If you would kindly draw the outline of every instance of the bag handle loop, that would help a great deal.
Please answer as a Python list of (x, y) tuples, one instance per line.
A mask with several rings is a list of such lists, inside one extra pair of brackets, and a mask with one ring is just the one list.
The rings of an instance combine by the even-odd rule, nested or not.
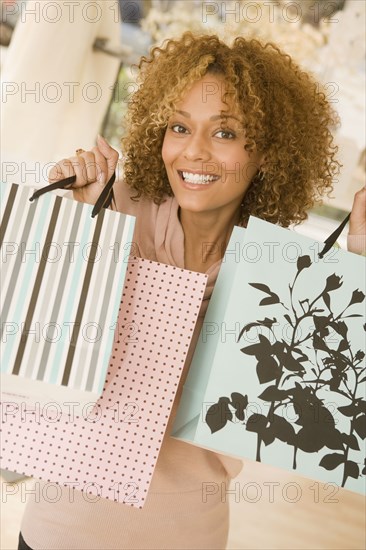
[[(93, 208), (91, 216), (93, 218), (100, 212), (103, 207), (108, 209), (114, 197), (112, 188), (116, 178), (116, 173), (114, 172), (102, 191)], [(72, 176), (39, 189), (31, 196), (29, 200), (32, 201), (36, 199), (47, 192), (57, 189), (64, 189), (73, 184), (76, 180), (76, 176)], [(324, 242), (324, 246), (318, 255), (321, 260), (335, 243), (348, 222), (350, 218), (350, 212), (347, 216), (336, 229)]]
[(318, 255), (321, 260), (324, 256), (336, 242), (339, 236), (342, 232), (349, 220), (351, 215), (350, 212), (347, 216), (330, 236), (324, 241), (324, 245), (325, 245), (322, 250)]
[[(109, 180), (103, 189), (96, 202), (93, 208), (91, 216), (93, 218), (98, 215), (102, 208), (108, 208), (110, 205), (114, 197), (113, 190), (112, 188), (116, 178), (116, 173), (114, 172)], [(56, 189), (63, 189), (67, 188), (73, 184), (76, 180), (76, 176), (72, 176), (48, 185), (35, 191), (33, 195), (29, 199), (31, 202), (47, 192), (52, 191)]]

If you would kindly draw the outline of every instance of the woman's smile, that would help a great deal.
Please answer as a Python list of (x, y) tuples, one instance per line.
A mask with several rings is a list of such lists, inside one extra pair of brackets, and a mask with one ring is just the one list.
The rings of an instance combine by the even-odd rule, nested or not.
[(203, 186), (207, 187), (217, 181), (221, 177), (210, 173), (195, 171), (186, 170), (178, 170), (178, 174), (186, 188), (191, 188), (196, 189)]

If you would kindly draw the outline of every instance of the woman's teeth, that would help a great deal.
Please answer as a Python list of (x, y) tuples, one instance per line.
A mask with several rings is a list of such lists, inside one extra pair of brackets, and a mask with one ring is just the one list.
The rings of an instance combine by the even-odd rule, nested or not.
[(211, 175), (207, 174), (195, 174), (187, 172), (182, 172), (182, 176), (185, 182), (196, 184), (208, 184), (218, 179), (218, 176)]

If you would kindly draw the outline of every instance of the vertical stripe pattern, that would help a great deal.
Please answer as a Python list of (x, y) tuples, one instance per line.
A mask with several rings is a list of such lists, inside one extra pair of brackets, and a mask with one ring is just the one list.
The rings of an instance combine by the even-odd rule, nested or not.
[(0, 248), (1, 248), (6, 231), (13, 205), (18, 188), (18, 186), (14, 184), (11, 187), (9, 195), (7, 201), (4, 213), (3, 213), (1, 222), (0, 231)]
[[(64, 262), (62, 266), (62, 271), (59, 278), (51, 314), (49, 320), (49, 324), (53, 323), (57, 323), (58, 316), (64, 295), (64, 289), (66, 285), (66, 282), (70, 272), (70, 266), (69, 262)], [(37, 376), (37, 380), (42, 380), (44, 376), (49, 355), (51, 351), (52, 341), (51, 339), (47, 339), (43, 348)], [(71, 243), (76, 242), (76, 239), (80, 221), (82, 208), (82, 204), (78, 202), (70, 233), (68, 236), (67, 242)], [(51, 284), (53, 284), (51, 277), (50, 279)]]
[(47, 257), (44, 254), (51, 243), (61, 203), (61, 198), (57, 196), (54, 204), (50, 222), (47, 231), (44, 245), (41, 256), (36, 278), (35, 283), (32, 289), (31, 297), (27, 312), (21, 337), (21, 341), (17, 353), (13, 367), (12, 374), (18, 374), (19, 372), (21, 363), (32, 321), (34, 312), (41, 286), (46, 266)]
[[(105, 213), (105, 210), (102, 210), (97, 217), (97, 220), (92, 242), (91, 250), (81, 292), (72, 333), (72, 339), (73, 345), (69, 346), (65, 367), (62, 379), (62, 385), (67, 385), (69, 380), (75, 350), (79, 336), (82, 319), (88, 295), (90, 289), (90, 285), (94, 264), (96, 261), (96, 253), (98, 245)], [(95, 299), (94, 294), (91, 299)]]
[(116, 322), (127, 264), (121, 252), (116, 256), (116, 244), (120, 251), (133, 237), (134, 217), (103, 209), (95, 219), (91, 218), (92, 206), (54, 195), (50, 193), (30, 202), (34, 189), (2, 184), (1, 190), (4, 201), (0, 223), (3, 251), (1, 259), (5, 274), (0, 300), (2, 345), (0, 358), (2, 372), (68, 387), (79, 390), (101, 393), (113, 344), (114, 332), (111, 328)]

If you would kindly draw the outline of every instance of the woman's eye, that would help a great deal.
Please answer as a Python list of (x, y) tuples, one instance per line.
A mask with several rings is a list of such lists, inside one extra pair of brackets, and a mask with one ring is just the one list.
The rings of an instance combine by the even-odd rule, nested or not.
[(174, 124), (170, 126), (170, 128), (173, 132), (182, 134), (187, 132), (185, 131), (187, 131), (185, 127), (179, 124)]
[(222, 139), (233, 139), (236, 137), (234, 133), (228, 130), (220, 130), (214, 135)]

